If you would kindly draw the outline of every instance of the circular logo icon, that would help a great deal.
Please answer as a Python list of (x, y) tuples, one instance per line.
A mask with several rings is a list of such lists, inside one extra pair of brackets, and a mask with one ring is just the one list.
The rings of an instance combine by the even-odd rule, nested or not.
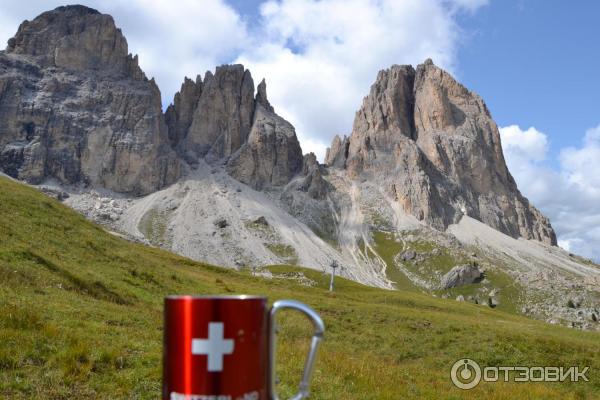
[(459, 388), (465, 390), (471, 389), (477, 386), (481, 380), (482, 375), (480, 366), (474, 361), (470, 359), (462, 359), (455, 362), (451, 370), (451, 379), (454, 385)]

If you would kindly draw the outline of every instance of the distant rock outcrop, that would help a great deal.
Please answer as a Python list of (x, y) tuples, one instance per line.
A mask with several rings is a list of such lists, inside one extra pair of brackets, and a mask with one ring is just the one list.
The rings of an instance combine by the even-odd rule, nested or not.
[(484, 275), (477, 265), (471, 264), (456, 266), (443, 276), (441, 281), (440, 288), (443, 289), (447, 289), (461, 286), (469, 284), (476, 283), (482, 279)]
[(343, 169), (346, 165), (346, 161), (348, 157), (349, 145), (349, 140), (346, 135), (342, 140), (337, 134), (333, 140), (331, 147), (327, 149), (325, 159), (325, 164), (329, 166)]
[[(247, 140), (250, 132), (255, 107), (254, 94), (254, 84), (250, 72), (241, 65), (225, 65), (216, 68), (214, 76), (210, 71), (206, 73), (200, 95), (193, 113), (191, 123), (178, 148), (179, 153), (183, 155), (187, 161), (192, 163), (201, 158), (208, 157), (212, 159), (219, 159), (233, 155)], [(177, 113), (183, 112), (182, 108), (190, 107), (190, 102), (196, 102), (194, 98), (189, 98), (187, 102), (182, 101), (179, 105), (175, 104), (175, 109)]]
[(304, 178), (300, 186), (300, 189), (308, 193), (308, 195), (314, 199), (320, 200), (325, 198), (330, 187), (330, 186), (323, 177), (321, 166), (318, 162), (315, 153), (310, 153), (304, 156), (302, 171)]
[(37, 184), (50, 177), (68, 184), (83, 182), (137, 195), (150, 193), (176, 180), (179, 175), (179, 162), (169, 145), (161, 107), (160, 93), (154, 81), (148, 81), (138, 65), (137, 57), (128, 54), (127, 43), (120, 30), (116, 28), (112, 17), (83, 6), (67, 6), (44, 13), (32, 21), (23, 22), (14, 38), (10, 39), (6, 51), (0, 53), (0, 169), (9, 175)]
[(352, 133), (347, 141), (336, 137), (327, 155), (326, 162), (329, 166), (345, 169), (351, 177), (365, 176), (376, 180), (406, 212), (442, 230), (455, 223), (465, 214), (477, 219), (494, 228), (511, 236), (538, 240), (556, 246), (556, 236), (548, 220), (521, 195), (505, 164), (498, 129), (482, 99), (454, 80), (450, 75), (428, 60), (415, 69), (410, 66), (394, 66), (380, 72), (361, 108), (356, 115)]
[(186, 80), (175, 98), (175, 104), (169, 107), (166, 114), (171, 138), (178, 151), (188, 162), (193, 163), (202, 158), (210, 162), (221, 161), (226, 164), (230, 175), (258, 190), (287, 184), (302, 168), (302, 152), (293, 126), (275, 113), (267, 98), (266, 84), (263, 79), (258, 86), (256, 96), (252, 76), (242, 65), (224, 65), (217, 68), (215, 74), (207, 72), (203, 84)]
[(202, 91), (202, 81), (200, 76), (197, 76), (196, 81), (191, 80), (186, 77), (179, 92), (175, 94), (174, 103), (169, 106), (165, 113), (165, 120), (168, 128), (169, 138), (173, 148), (177, 148), (181, 142), (186, 136), (193, 119)]
[(257, 102), (252, 128), (246, 144), (240, 148), (238, 152), (231, 157), (227, 164), (227, 168), (230, 175), (242, 182), (258, 190), (273, 186), (282, 186), (288, 183), (295, 175), (301, 171), (303, 158), (301, 148), (292, 125), (279, 116), (265, 108)]

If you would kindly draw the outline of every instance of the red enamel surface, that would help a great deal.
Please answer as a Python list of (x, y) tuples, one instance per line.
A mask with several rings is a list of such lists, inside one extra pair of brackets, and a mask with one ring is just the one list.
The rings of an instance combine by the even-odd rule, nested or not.
[[(165, 298), (165, 320), (163, 374), (163, 400), (177, 400), (186, 398), (177, 395), (222, 396), (219, 400), (230, 400), (247, 399), (257, 400), (268, 399), (267, 390), (268, 384), (268, 328), (267, 301), (263, 298), (207, 298), (187, 296)], [(233, 354), (223, 354), (223, 371), (209, 373), (207, 355), (192, 355), (192, 339), (208, 339), (210, 322), (221, 322), (224, 326), (224, 338), (234, 340)]]

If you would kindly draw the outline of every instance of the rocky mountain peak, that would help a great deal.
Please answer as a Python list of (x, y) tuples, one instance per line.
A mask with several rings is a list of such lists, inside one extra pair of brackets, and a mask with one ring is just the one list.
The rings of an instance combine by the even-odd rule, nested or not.
[(252, 126), (247, 142), (228, 160), (227, 167), (229, 173), (236, 179), (258, 190), (267, 189), (272, 186), (281, 186), (285, 185), (302, 170), (303, 162), (302, 150), (293, 126), (287, 121), (272, 111), (272, 107), (266, 108), (263, 103), (257, 101), (255, 107)]
[(193, 163), (201, 158), (219, 159), (228, 157), (236, 151), (246, 142), (251, 128), (254, 109), (254, 84), (250, 71), (239, 65), (225, 65), (217, 67), (214, 76), (211, 72), (206, 73), (201, 91), (195, 107), (188, 101), (184, 106), (194, 108), (191, 122), (178, 149), (188, 162)]
[(328, 152), (325, 162), (330, 166), (345, 169), (351, 177), (367, 176), (377, 180), (402, 207), (405, 211), (439, 229), (444, 229), (460, 220), (463, 215), (468, 215), (514, 237), (524, 237), (556, 245), (556, 237), (548, 220), (522, 196), (509, 172), (504, 159), (498, 129), (482, 99), (459, 83), (448, 73), (427, 60), (416, 67), (395, 65), (379, 72), (377, 77), (355, 118), (352, 132), (346, 143), (336, 136)]
[(185, 77), (179, 92), (175, 94), (173, 104), (169, 105), (165, 113), (165, 119), (168, 129), (170, 142), (172, 147), (176, 148), (185, 137), (193, 119), (194, 113), (197, 107), (202, 91), (203, 83), (199, 74), (194, 81)]
[(257, 87), (256, 102), (260, 104), (266, 109), (274, 113), (274, 109), (271, 105), (267, 98), (266, 85), (265, 79), (263, 78), (259, 85)]
[(24, 21), (20, 26), (15, 36), (8, 41), (7, 53), (33, 58), (38, 65), (45, 67), (67, 68), (73, 70), (94, 70), (109, 74), (125, 75), (137, 79), (144, 79), (145, 76), (138, 65), (137, 57), (132, 57), (128, 52), (127, 42), (120, 30), (116, 27), (113, 19), (110, 15), (102, 14), (95, 10), (81, 5), (59, 7), (42, 14), (31, 21)]
[(85, 184), (137, 195), (153, 192), (179, 178), (179, 162), (170, 147), (161, 107), (160, 91), (153, 80), (148, 81), (136, 62), (138, 58), (128, 54), (126, 41), (110, 16), (82, 6), (67, 6), (43, 13), (32, 21), (22, 22), (14, 38), (10, 40), (6, 51), (0, 52), (0, 169), (11, 176), (38, 184), (49, 178), (65, 184)]
[(326, 149), (325, 161), (325, 165), (338, 168), (344, 169), (346, 165), (346, 161), (348, 157), (349, 146), (349, 142), (348, 137), (344, 135), (343, 140), (339, 135), (335, 135), (335, 136), (330, 147)]
[[(415, 133), (413, 114), (414, 110), (414, 97), (413, 92), (415, 76), (415, 71), (412, 66), (404, 65), (394, 65), (388, 69), (379, 72), (375, 83), (371, 87), (369, 95), (364, 98), (362, 106), (355, 116), (352, 133), (355, 139), (350, 141), (348, 150), (349, 154), (362, 159), (367, 165), (371, 163), (374, 151), (378, 150), (385, 151), (392, 149), (400, 137), (414, 139)], [(362, 165), (353, 165), (353, 172), (358, 172), (354, 168), (362, 168)], [(355, 140), (358, 136), (362, 140)]]
[(215, 73), (207, 72), (203, 82), (197, 79), (195, 83), (188, 79), (185, 80), (180, 91), (175, 97), (174, 104), (169, 107), (165, 115), (171, 141), (179, 153), (187, 162), (194, 164), (200, 159), (210, 162), (218, 161), (225, 163), (230, 174), (237, 179), (257, 189), (287, 184), (302, 168), (302, 152), (293, 126), (276, 114), (267, 97), (266, 84), (264, 78), (255, 90), (251, 73), (240, 64), (217, 66)]

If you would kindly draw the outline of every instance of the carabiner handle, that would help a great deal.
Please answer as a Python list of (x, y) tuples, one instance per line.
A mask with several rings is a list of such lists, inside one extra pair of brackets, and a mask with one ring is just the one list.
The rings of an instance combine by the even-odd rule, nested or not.
[(310, 349), (305, 364), (302, 379), (299, 385), (299, 392), (290, 400), (301, 400), (309, 397), (309, 389), (310, 381), (314, 367), (317, 351), (324, 334), (325, 328), (323, 321), (320, 317), (313, 309), (302, 303), (292, 300), (279, 300), (274, 303), (270, 311), (270, 384), (271, 400), (279, 400), (276, 389), (276, 315), (279, 310), (284, 309), (293, 309), (301, 312), (311, 320), (315, 329), (312, 337)]

